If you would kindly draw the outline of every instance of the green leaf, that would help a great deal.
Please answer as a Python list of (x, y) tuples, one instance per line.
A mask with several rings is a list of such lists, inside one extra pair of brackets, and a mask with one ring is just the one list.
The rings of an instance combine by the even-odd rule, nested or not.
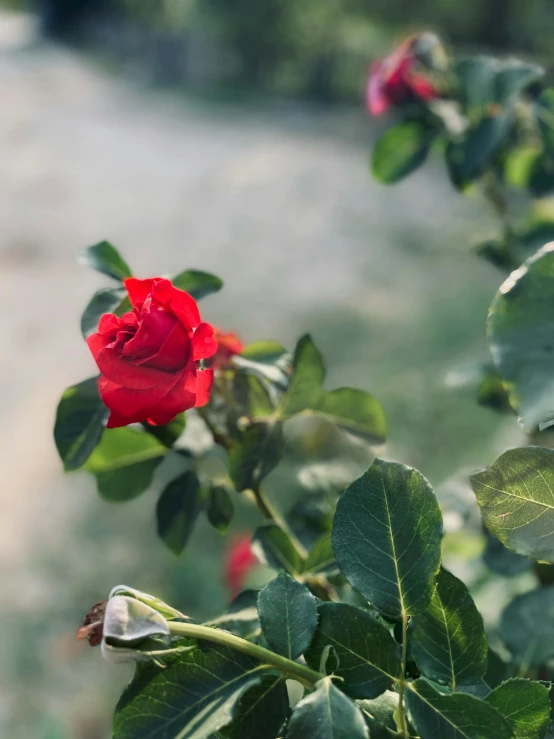
[(171, 448), (183, 433), (186, 425), (186, 417), (184, 413), (180, 413), (171, 421), (163, 425), (153, 425), (146, 423), (142, 425), (145, 431), (150, 434), (159, 441), (167, 448)]
[(498, 60), (492, 57), (483, 55), (474, 55), (455, 60), (454, 69), (458, 82), (463, 104), (469, 112), (480, 112), (484, 107), (492, 102), (495, 96), (495, 80), (499, 66)]
[(532, 681), (521, 678), (512, 678), (493, 690), (485, 699), (487, 703), (497, 709), (500, 713), (512, 725), (514, 739), (544, 739), (550, 720), (550, 711), (549, 688)]
[(258, 598), (258, 607), (259, 617), (263, 633), (271, 649), (280, 654), (294, 660), (304, 653), (309, 646), (318, 622), (318, 612), (316, 599), (304, 585), (297, 581), (285, 572), (281, 572), (276, 578), (268, 583), (260, 592)]
[(319, 623), (311, 645), (305, 656), (307, 662), (315, 670), (324, 671), (321, 664), (324, 656), (331, 646), (332, 650), (326, 664), (327, 671), (344, 680), (340, 684), (341, 690), (354, 698), (375, 698), (389, 688), (394, 680), (401, 676), (400, 648), (384, 625), (375, 619), (369, 611), (344, 603), (326, 603), (319, 604)]
[(218, 485), (211, 488), (206, 511), (208, 520), (214, 528), (223, 533), (227, 531), (234, 514), (234, 505), (228, 490), (225, 486)]
[(212, 620), (207, 624), (233, 633), (245, 638), (260, 630), (257, 605), (258, 591), (250, 589), (243, 591), (237, 595), (229, 605), (224, 614)]
[(529, 176), (529, 192), (536, 198), (542, 198), (551, 194), (554, 190), (554, 157), (550, 154), (546, 154), (537, 158), (532, 164)]
[(380, 182), (386, 184), (392, 184), (404, 178), (424, 163), (428, 155), (431, 146), (438, 132), (419, 120), (401, 122), (390, 128), (380, 137), (373, 148), (371, 165), (373, 176)]
[(239, 439), (234, 441), (229, 451), (228, 459), (229, 475), (238, 492), (247, 489), (253, 489), (275, 468), (281, 459), (284, 448), (284, 444), (282, 423), (278, 422), (267, 423), (266, 422), (253, 423), (240, 435)]
[(167, 451), (164, 445), (145, 432), (123, 427), (124, 428), (107, 429), (84, 467), (96, 476), (99, 493), (103, 498), (112, 502), (124, 502), (137, 497), (149, 487), (155, 470), (163, 459)]
[(425, 679), (419, 679), (409, 685), (406, 699), (411, 715), (421, 739), (473, 739), (515, 739), (511, 726), (494, 707), (479, 699), (463, 693), (443, 694), (439, 692)]
[(463, 187), (477, 177), (491, 162), (493, 158), (506, 141), (511, 132), (513, 124), (513, 117), (504, 113), (496, 115), (484, 117), (480, 122), (468, 130), (460, 140), (449, 142), (446, 151), (446, 159), (450, 176), (454, 185), (460, 188)]
[(477, 391), (477, 400), (480, 405), (490, 408), (499, 412), (512, 412), (508, 393), (500, 377), (494, 368), (488, 366), (482, 378)]
[(293, 373), (287, 390), (281, 402), (280, 413), (285, 418), (296, 414), (304, 410), (317, 407), (323, 393), (323, 383), (325, 376), (325, 370), (322, 357), (309, 335), (305, 335), (298, 341), (293, 358)]
[(490, 570), (499, 575), (505, 577), (513, 577), (530, 570), (532, 566), (531, 560), (510, 550), (501, 543), (498, 538), (485, 529), (486, 545), (485, 550), (482, 555), (483, 561)]
[(283, 569), (292, 575), (298, 575), (302, 570), (303, 563), (300, 556), (287, 534), (276, 524), (271, 523), (266, 523), (256, 529), (252, 539), (252, 550), (261, 563), (277, 570)]
[(57, 449), (66, 471), (76, 470), (86, 462), (98, 444), (102, 435), (109, 412), (100, 398), (97, 384), (98, 380), (95, 376), (67, 389), (62, 396), (57, 408), (54, 430), (54, 437)]
[(193, 270), (185, 270), (171, 279), (172, 284), (177, 288), (190, 294), (196, 300), (219, 291), (223, 285), (223, 281), (219, 278), (211, 274), (205, 272)]
[(116, 280), (121, 281), (133, 275), (129, 266), (114, 247), (107, 241), (103, 241), (85, 249), (81, 256), (81, 262), (106, 275)]
[(281, 674), (264, 676), (260, 683), (249, 688), (240, 698), (236, 711), (236, 717), (230, 725), (221, 731), (221, 735), (227, 739), (276, 739), (280, 734), (280, 730), (288, 717), (289, 702), (285, 683)]
[(316, 690), (301, 700), (294, 709), (289, 724), (286, 739), (368, 739), (369, 735), (363, 716), (359, 708), (343, 693), (333, 685), (330, 678), (326, 678), (317, 683)]
[(157, 528), (158, 534), (170, 550), (177, 555), (182, 553), (194, 528), (197, 519), (203, 507), (204, 502), (199, 479), (194, 470), (189, 470), (168, 484), (162, 492), (158, 500), (156, 508)]
[(205, 739), (212, 733), (229, 724), (237, 715), (237, 702), (246, 691), (260, 682), (265, 668), (257, 661), (232, 649), (219, 647), (211, 649), (194, 649), (179, 655), (164, 657), (165, 669), (161, 668), (154, 663), (138, 664), (134, 678), (122, 695), (116, 708), (113, 727), (113, 739), (176, 739)]
[(554, 586), (546, 586), (516, 597), (506, 608), (502, 614), (499, 627), (499, 635), (512, 654), (514, 662), (522, 667), (522, 671), (532, 667), (538, 667), (554, 656)]
[(101, 316), (107, 313), (115, 313), (126, 297), (126, 291), (122, 288), (106, 288), (99, 290), (94, 294), (83, 312), (81, 319), (81, 330), (82, 334), (85, 339), (98, 330), (98, 324)]
[(489, 343), (494, 363), (509, 393), (511, 404), (519, 412), (520, 422), (526, 431), (530, 433), (554, 420), (554, 375), (551, 370), (554, 345), (552, 338), (554, 334), (554, 244), (547, 244), (528, 260), (503, 283), (490, 308), (487, 329)]
[(245, 359), (258, 363), (264, 363), (273, 364), (288, 352), (280, 343), (270, 340), (264, 340), (250, 344), (243, 349), (240, 356)]
[(532, 84), (536, 82), (544, 76), (544, 69), (540, 66), (515, 59), (510, 59), (502, 62), (502, 66), (497, 73), (494, 83), (495, 91), (495, 101), (501, 104), (505, 104)]
[(322, 357), (308, 334), (299, 340), (295, 351), (293, 363), (293, 374), (286, 393), (282, 399), (279, 409), (280, 416), (285, 419), (304, 411), (312, 411), (325, 416), (345, 430), (380, 443), (386, 439), (386, 424), (383, 410), (379, 402), (370, 394), (364, 391), (350, 388), (341, 388), (328, 392), (323, 389), (325, 370)]
[(244, 411), (252, 419), (269, 417), (273, 412), (274, 407), (267, 389), (262, 380), (255, 375), (239, 369), (236, 374), (234, 381), (233, 388), (234, 394), (237, 401), (242, 407)]
[(517, 553), (536, 560), (554, 561), (554, 450), (532, 446), (505, 452), (486, 470), (471, 477), (471, 482), (486, 526), (503, 544)]
[(376, 698), (369, 700), (365, 699), (356, 702), (364, 714), (365, 720), (370, 732), (371, 739), (392, 739), (398, 736), (395, 719), (395, 715), (398, 709), (398, 693), (389, 690)]
[(476, 683), (485, 674), (487, 665), (487, 643), (482, 619), (465, 585), (453, 575), (445, 570), (441, 570), (437, 579), (437, 588), (427, 609), (413, 618), (410, 623), (412, 639), (411, 646), (413, 656), (421, 673), (436, 682), (449, 684), (453, 690), (459, 685)]
[(487, 665), (487, 669), (484, 676), (477, 682), (473, 685), (460, 685), (459, 690), (479, 698), (484, 698), (496, 687), (504, 681), (507, 675), (507, 666), (497, 654), (488, 647)]
[(333, 547), (340, 569), (355, 590), (385, 614), (398, 620), (403, 614), (414, 615), (424, 610), (431, 600), (434, 590), (434, 580), (439, 569), (442, 528), (442, 520), (437, 501), (429, 483), (418, 471), (400, 464), (376, 459), (367, 472), (349, 486), (338, 501), (333, 528)]
[(304, 573), (327, 573), (338, 570), (338, 566), (336, 560), (332, 547), (332, 539), (330, 531), (319, 538), (310, 551), (306, 560), (304, 567)]
[(373, 395), (361, 390), (345, 387), (324, 393), (316, 410), (320, 413), (328, 417), (340, 427), (353, 434), (368, 438), (378, 443), (386, 441), (386, 421), (383, 409), (381, 405)]

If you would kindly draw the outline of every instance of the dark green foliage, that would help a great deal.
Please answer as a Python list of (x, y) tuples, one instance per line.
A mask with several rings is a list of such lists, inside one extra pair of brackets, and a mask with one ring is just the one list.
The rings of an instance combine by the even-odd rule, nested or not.
[(457, 685), (473, 685), (481, 679), (486, 671), (487, 659), (487, 643), (482, 619), (465, 585), (450, 573), (442, 569), (437, 579), (437, 588), (427, 609), (413, 618), (410, 624), (412, 636), (411, 647), (413, 656), (422, 674), (436, 682), (449, 684), (454, 690)]
[[(218, 647), (207, 650), (197, 648), (180, 655), (166, 657), (164, 670), (154, 663), (138, 665), (134, 679), (123, 693), (116, 708), (113, 729), (113, 739), (137, 739), (141, 737), (155, 739), (169, 739), (177, 736), (183, 739), (205, 737), (232, 722), (239, 714), (236, 704), (247, 690), (260, 683), (264, 670), (256, 660), (230, 649)], [(204, 718), (201, 730), (198, 724), (198, 717), (203, 714)]]
[(309, 646), (318, 622), (318, 612), (316, 599), (305, 586), (298, 582), (285, 572), (281, 572), (278, 576), (261, 590), (258, 597), (258, 606), (259, 618), (265, 639), (273, 650), (291, 659), (295, 659), (305, 652)]
[(368, 739), (369, 735), (363, 716), (359, 708), (327, 678), (318, 683), (316, 690), (298, 703), (294, 709), (289, 724), (286, 739), (332, 739)]
[(100, 399), (97, 386), (98, 378), (94, 377), (68, 388), (64, 393), (57, 408), (54, 430), (54, 437), (57, 449), (67, 471), (78, 469), (86, 462), (99, 442), (102, 435), (109, 412)]
[(305, 656), (308, 663), (313, 669), (330, 672), (342, 679), (339, 687), (353, 698), (375, 698), (391, 686), (395, 679), (399, 678), (401, 671), (400, 649), (385, 626), (368, 611), (345, 603), (321, 603), (319, 607), (319, 623), (309, 650)]
[(435, 588), (434, 579), (439, 567), (442, 520), (438, 505), (430, 484), (419, 472), (403, 465), (376, 459), (367, 472), (347, 488), (338, 503), (333, 526), (333, 548), (341, 571), (357, 591), (388, 616), (398, 619), (404, 614), (414, 615), (424, 610), (431, 600)]
[(156, 507), (157, 529), (160, 537), (172, 552), (178, 555), (182, 553), (194, 528), (195, 523), (204, 505), (203, 494), (199, 479), (194, 471), (189, 470), (171, 482), (166, 487), (161, 494)]
[(550, 616), (554, 611), (554, 585), (540, 588), (516, 597), (507, 607), (502, 614), (499, 629), (500, 636), (510, 651), (515, 664), (520, 666), (522, 672), (531, 667), (538, 667), (554, 656), (554, 621)]
[(130, 267), (121, 256), (114, 246), (107, 241), (103, 241), (85, 249), (80, 260), (85, 264), (102, 273), (118, 281), (122, 281), (126, 278), (132, 275)]
[(417, 120), (410, 120), (396, 124), (380, 137), (373, 149), (371, 168), (374, 177), (379, 181), (385, 184), (392, 184), (404, 178), (423, 164), (426, 160), (432, 144), (437, 134), (436, 130), (428, 126), (425, 122)]

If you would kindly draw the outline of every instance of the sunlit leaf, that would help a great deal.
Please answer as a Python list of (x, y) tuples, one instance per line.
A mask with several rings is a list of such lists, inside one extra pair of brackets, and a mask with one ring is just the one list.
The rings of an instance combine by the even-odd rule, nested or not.
[(411, 619), (410, 626), (412, 639), (411, 644), (412, 654), (422, 674), (436, 682), (449, 684), (452, 688), (464, 684), (473, 684), (482, 678), (485, 673), (487, 664), (487, 643), (482, 619), (465, 585), (453, 575), (445, 570), (441, 570), (437, 579), (437, 588), (427, 609)]
[(418, 471), (400, 464), (376, 459), (368, 471), (348, 487), (338, 502), (333, 527), (333, 547), (340, 569), (355, 589), (385, 614), (398, 619), (403, 613), (413, 615), (424, 610), (431, 600), (435, 586), (434, 581), (439, 569), (442, 528), (442, 520), (438, 504), (430, 484)]
[(471, 481), (486, 526), (504, 545), (516, 552), (529, 558), (554, 562), (554, 450), (532, 446), (505, 452), (486, 470), (471, 477)]

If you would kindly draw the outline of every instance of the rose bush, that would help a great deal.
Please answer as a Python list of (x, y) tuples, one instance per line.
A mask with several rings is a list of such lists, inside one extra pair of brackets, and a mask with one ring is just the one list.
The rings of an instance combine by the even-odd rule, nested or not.
[(199, 362), (214, 355), (218, 348), (213, 328), (201, 320), (196, 301), (185, 292), (174, 287), (169, 280), (160, 278), (142, 280), (127, 278), (124, 283), (133, 310), (120, 317), (110, 313), (101, 317), (97, 332), (88, 337), (87, 343), (100, 371), (99, 389), (102, 400), (110, 411), (107, 428), (124, 426), (137, 422), (148, 422), (152, 424), (166, 424), (182, 411), (207, 404), (213, 377), (212, 369), (199, 369)]
[[(338, 484), (325, 464), (318, 465), (318, 479), (311, 489), (297, 488), (294, 503), (280, 485), (276, 501), (267, 497), (266, 479), (294, 447), (295, 462), (301, 467), (299, 438), (287, 433), (288, 420), (310, 414), (347, 432), (351, 444), (382, 444), (387, 436), (384, 414), (379, 402), (366, 391), (345, 387), (327, 391), (323, 358), (309, 335), (299, 339), (292, 355), (274, 341), (263, 341), (244, 347), (236, 335), (217, 332), (201, 320), (195, 300), (222, 287), (216, 277), (191, 270), (169, 279), (135, 280), (121, 256), (105, 242), (87, 250), (86, 261), (124, 284), (132, 310), (121, 287), (99, 291), (88, 304), (82, 324), (102, 376), (68, 388), (58, 407), (54, 437), (67, 470), (85, 466), (96, 476), (101, 496), (122, 503), (150, 487), (155, 467), (170, 455), (177, 475), (161, 490), (156, 507), (157, 532), (171, 551), (182, 554), (200, 514), (224, 534), (234, 514), (233, 493), (257, 507), (261, 519), (251, 538), (231, 540), (224, 576), (234, 598), (225, 611), (202, 625), (155, 597), (121, 585), (89, 611), (79, 632), (112, 661), (136, 661), (136, 672), (115, 709), (113, 739), (474, 739), (554, 739), (551, 693), (554, 682), (552, 614), (554, 610), (554, 450), (536, 445), (504, 452), (491, 467), (470, 477), (463, 489), (438, 496), (420, 471), (376, 457), (362, 475)], [(422, 86), (414, 114), (414, 55), (423, 60), (420, 36), (375, 71), (380, 85), (372, 100), (377, 108), (395, 101), (407, 116), (377, 144), (379, 165), (397, 178), (421, 162), (421, 153), (405, 144), (442, 138), (454, 183), (478, 181), (490, 188), (489, 197), (501, 211), (506, 162), (521, 144), (519, 124), (542, 120), (549, 92), (536, 86), (541, 72), (524, 62), (494, 63), (478, 58), (453, 67), (448, 97), (430, 100)], [(545, 245), (501, 285), (489, 313), (488, 331), (494, 369), (489, 391), (517, 413), (524, 430), (546, 445), (542, 432), (554, 424), (551, 333), (554, 308), (554, 245)], [(445, 567), (454, 565), (451, 546), (477, 576), (472, 584), (491, 613), (480, 613), (468, 586)], [(262, 589), (241, 590), (256, 561), (275, 574)], [(199, 426), (187, 440), (185, 408), (204, 425), (208, 440), (197, 445)], [(458, 530), (480, 540), (483, 550), (467, 552), (451, 538)], [(492, 572), (517, 580), (512, 587), (505, 581), (483, 600)], [(468, 68), (479, 77), (488, 69), (487, 95), (468, 82)], [(532, 164), (549, 172), (549, 163), (538, 159)], [(548, 160), (549, 133), (541, 131)]]

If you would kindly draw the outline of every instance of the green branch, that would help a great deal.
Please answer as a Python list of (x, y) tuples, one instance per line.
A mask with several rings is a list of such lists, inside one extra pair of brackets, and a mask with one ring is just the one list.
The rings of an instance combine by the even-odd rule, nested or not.
[(168, 621), (169, 630), (171, 634), (184, 637), (209, 641), (244, 653), (258, 660), (263, 664), (276, 668), (289, 677), (295, 679), (306, 687), (311, 688), (325, 676), (308, 667), (277, 654), (265, 648), (247, 641), (229, 632), (205, 626), (172, 621)]

